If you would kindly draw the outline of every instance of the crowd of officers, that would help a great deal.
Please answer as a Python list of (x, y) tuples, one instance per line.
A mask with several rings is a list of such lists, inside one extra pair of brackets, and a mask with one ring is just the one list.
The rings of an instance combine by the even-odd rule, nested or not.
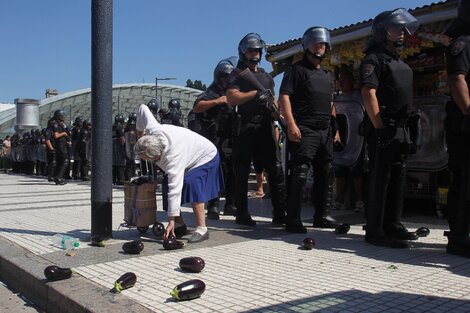
[[(259, 34), (251, 33), (242, 38), (238, 46), (238, 56), (221, 60), (215, 68), (213, 83), (197, 99), (188, 117), (188, 127), (212, 141), (219, 151), (224, 175), (225, 215), (235, 215), (235, 222), (242, 225), (256, 226), (248, 207), (248, 178), (252, 163), (255, 159), (267, 174), (272, 204), (272, 223), (285, 226), (287, 232), (306, 234), (307, 230), (301, 220), (302, 195), (311, 166), (314, 173), (313, 199), (315, 210), (312, 226), (316, 228), (335, 228), (339, 224), (329, 215), (333, 202), (334, 171), (332, 165), (334, 143), (341, 140), (337, 127), (335, 107), (333, 103), (334, 81), (331, 74), (322, 67), (322, 61), (331, 47), (329, 29), (317, 26), (306, 30), (302, 38), (304, 58), (286, 69), (280, 88), (280, 94), (276, 103), (273, 78), (259, 66), (265, 44)], [(413, 96), (413, 73), (410, 67), (400, 59), (399, 52), (405, 41), (405, 37), (414, 33), (419, 27), (418, 20), (403, 8), (380, 13), (373, 21), (371, 39), (365, 51), (366, 55), (360, 66), (360, 89), (366, 113), (361, 132), (368, 146), (370, 178), (366, 208), (365, 241), (374, 245), (396, 248), (409, 248), (408, 241), (418, 239), (418, 234), (407, 229), (401, 222), (406, 175), (405, 161), (414, 150), (409, 130), (409, 110)], [(448, 211), (449, 227), (447, 253), (470, 257), (469, 156), (470, 103), (468, 85), (470, 62), (470, 0), (461, 0), (458, 11), (458, 17), (445, 33), (454, 40), (446, 50), (450, 92), (453, 100), (448, 104), (446, 124), (450, 168), (453, 172), (453, 182), (449, 192)], [(12, 151), (18, 151), (12, 161), (27, 160), (25, 171), (32, 172), (32, 166), (37, 165), (37, 173), (46, 174), (57, 184), (64, 184), (63, 176), (73, 159), (72, 177), (88, 180), (90, 122), (77, 119), (70, 130), (64, 124), (62, 111), (56, 111), (47, 128), (12, 138)], [(113, 128), (113, 180), (115, 184), (121, 184), (137, 174), (136, 158), (133, 154), (133, 146), (138, 138), (135, 126), (136, 116), (132, 113), (126, 122), (121, 114), (115, 117)], [(170, 100), (167, 110), (162, 109), (157, 100), (153, 98), (147, 105), (160, 123), (182, 126), (180, 104), (177, 99)], [(285, 132), (288, 155), (286, 162), (287, 178), (282, 166), (278, 132)], [(208, 202), (207, 215), (209, 219), (219, 219), (219, 197)]]
[[(196, 101), (193, 110), (188, 117), (189, 127), (212, 141), (219, 150), (224, 168), (226, 202), (223, 214), (236, 216), (236, 223), (248, 226), (256, 225), (249, 212), (247, 197), (248, 178), (252, 161), (259, 161), (267, 174), (272, 204), (272, 223), (285, 226), (286, 231), (294, 233), (307, 233), (301, 219), (302, 194), (307, 181), (309, 169), (313, 167), (314, 178), (313, 195), (314, 207), (313, 228), (336, 228), (339, 224), (329, 214), (333, 204), (334, 171), (332, 166), (334, 146), (340, 139), (333, 100), (334, 84), (332, 75), (321, 65), (327, 51), (331, 50), (330, 33), (327, 28), (316, 26), (306, 30), (302, 38), (304, 58), (285, 70), (277, 102), (274, 96), (274, 80), (259, 65), (265, 44), (259, 34), (249, 33), (238, 44), (238, 60), (232, 57), (218, 62), (214, 72), (214, 81)], [(365, 241), (373, 245), (395, 248), (408, 248), (410, 241), (419, 239), (419, 232), (408, 230), (401, 222), (406, 179), (406, 159), (417, 150), (411, 130), (416, 127), (417, 118), (409, 112), (413, 99), (413, 71), (399, 56), (400, 48), (404, 45), (406, 36), (413, 35), (419, 27), (419, 21), (406, 10), (400, 8), (380, 13), (375, 17), (372, 27), (372, 36), (359, 69), (359, 86), (366, 113), (360, 131), (368, 146), (369, 167), (370, 175), (366, 211)], [(449, 192), (448, 205), (449, 227), (447, 252), (470, 258), (470, 193), (469, 156), (470, 102), (468, 85), (470, 65), (470, 0), (460, 0), (457, 18), (445, 33), (453, 40), (446, 52), (451, 100), (447, 106), (446, 132), (449, 149), (449, 167), (453, 172), (453, 182)], [(277, 124), (287, 135), (287, 178), (282, 167)], [(218, 199), (208, 202), (208, 218), (219, 218)]]
[(71, 179), (87, 181), (91, 179), (89, 178), (91, 159), (91, 122), (78, 117), (75, 119), (72, 130), (65, 124), (64, 117), (64, 111), (60, 110), (55, 110), (53, 116), (48, 121), (47, 127), (42, 129), (35, 129), (25, 132), (21, 135), (17, 134), (11, 136), (11, 151), (9, 157), (13, 173), (20, 173), (39, 176), (46, 176), (49, 182), (54, 182), (58, 185), (63, 185), (67, 182), (63, 179)]

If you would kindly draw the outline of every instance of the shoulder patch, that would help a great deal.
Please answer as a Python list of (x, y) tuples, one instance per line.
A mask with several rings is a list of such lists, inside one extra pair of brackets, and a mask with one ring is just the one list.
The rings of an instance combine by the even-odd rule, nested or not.
[(363, 77), (369, 77), (374, 72), (375, 68), (376, 67), (372, 64), (364, 64), (362, 68), (362, 73)]
[(453, 56), (457, 55), (465, 48), (466, 44), (465, 42), (461, 40), (456, 40), (451, 46), (450, 51)]

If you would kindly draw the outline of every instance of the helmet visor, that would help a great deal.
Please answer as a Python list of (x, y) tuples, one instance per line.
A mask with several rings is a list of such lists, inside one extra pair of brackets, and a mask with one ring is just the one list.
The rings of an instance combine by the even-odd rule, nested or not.
[(413, 35), (416, 32), (420, 25), (418, 20), (406, 10), (401, 8), (390, 13), (382, 23), (383, 28), (387, 29), (392, 28), (399, 28), (404, 31), (409, 35)]
[(326, 43), (329, 47), (331, 47), (330, 40), (330, 32), (326, 28), (320, 27), (312, 27), (305, 32), (303, 38), (303, 42), (304, 50), (308, 49), (308, 47), (312, 44), (322, 43)]

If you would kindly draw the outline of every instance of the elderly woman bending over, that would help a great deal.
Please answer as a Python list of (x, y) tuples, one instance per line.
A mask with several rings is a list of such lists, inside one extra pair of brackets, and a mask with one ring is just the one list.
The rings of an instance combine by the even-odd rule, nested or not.
[(164, 239), (174, 235), (175, 221), (184, 224), (180, 210), (181, 204), (191, 202), (195, 216), (197, 227), (189, 242), (197, 242), (207, 239), (209, 235), (205, 222), (205, 212), (204, 203), (218, 196), (222, 187), (223, 181), (219, 158), (216, 147), (207, 139), (185, 128), (171, 125), (162, 125), (158, 123), (151, 113), (147, 106), (141, 104), (137, 118), (137, 131), (145, 131), (145, 135), (138, 140), (134, 148), (142, 160), (154, 161), (168, 176), (168, 186), (167, 190), (168, 200), (168, 225), (164, 234)]

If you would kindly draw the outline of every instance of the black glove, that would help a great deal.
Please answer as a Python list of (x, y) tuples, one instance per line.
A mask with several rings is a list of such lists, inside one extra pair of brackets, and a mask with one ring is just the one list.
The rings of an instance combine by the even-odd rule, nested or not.
[(387, 148), (395, 134), (393, 133), (391, 128), (389, 127), (385, 127), (383, 128), (376, 128), (375, 130), (377, 143), (377, 147), (382, 148)]
[(151, 182), (153, 181), (153, 177), (149, 176), (138, 176), (140, 177), (135, 177), (131, 178), (130, 182), (135, 185), (140, 185)]
[(337, 131), (338, 131), (338, 125), (337, 118), (333, 116), (331, 116), (331, 126), (333, 137), (335, 136)]
[(256, 101), (258, 105), (265, 106), (271, 101), (273, 97), (271, 91), (269, 90), (258, 90), (256, 94), (255, 101)]

